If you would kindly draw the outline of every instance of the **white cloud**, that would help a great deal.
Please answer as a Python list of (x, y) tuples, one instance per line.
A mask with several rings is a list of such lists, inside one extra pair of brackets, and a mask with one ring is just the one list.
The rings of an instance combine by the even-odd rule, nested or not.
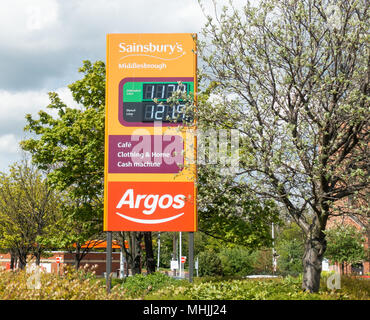
[(36, 117), (39, 110), (44, 109), (50, 103), (47, 91), (56, 91), (67, 105), (72, 107), (76, 105), (66, 85), (82, 77), (76, 72), (84, 60), (105, 60), (106, 50), (106, 33), (168, 33), (199, 32), (205, 21), (197, 1), (193, 0), (174, 1), (170, 0), (137, 0), (133, 1), (121, 0), (0, 0), (0, 7), (0, 115), (0, 172), (7, 159), (12, 162), (16, 154), (13, 147), (27, 135), (22, 131), (26, 124), (25, 115), (30, 114)]
[(81, 65), (82, 60), (105, 60), (106, 50), (106, 33), (168, 33), (199, 32), (206, 21), (196, 0), (166, 1), (137, 0), (133, 1), (119, 0), (1, 0), (0, 9), (0, 41), (1, 45), (0, 56), (0, 88), (11, 90), (39, 89), (48, 86), (59, 87), (71, 82), (76, 71)]
[[(57, 113), (53, 110), (45, 108), (50, 104), (50, 102), (47, 90), (11, 92), (10, 91), (0, 90), (0, 110), (1, 114), (0, 121), (0, 135), (8, 133), (14, 134), (17, 136), (23, 135), (23, 129), (26, 124), (25, 115), (30, 113), (34, 118), (41, 109), (46, 111), (53, 116)], [(77, 103), (74, 101), (70, 91), (67, 87), (56, 89), (55, 92), (57, 92), (64, 103), (71, 107), (78, 107)]]
[(32, 2), (25, 0), (26, 4), (25, 6), (27, 18), (26, 25), (29, 30), (39, 30), (53, 26), (57, 22), (58, 18), (58, 3), (54, 0), (33, 0)]
[[(0, 167), (0, 171), (4, 171), (12, 163), (18, 160), (22, 157), (22, 152), (18, 145), (20, 141), (30, 136), (32, 134), (22, 131), (26, 124), (25, 115), (30, 114), (37, 119), (37, 114), (40, 110), (44, 110), (55, 117), (56, 113), (55, 110), (45, 108), (50, 102), (46, 88), (45, 90), (12, 92), (0, 90)], [(74, 101), (70, 91), (66, 86), (53, 91), (58, 93), (63, 102), (70, 107), (78, 107), (78, 104)]]
[[(28, 91), (23, 91), (13, 92), (4, 90), (0, 90), (0, 109), (2, 116), (0, 122), (8, 122), (12, 123), (14, 121), (18, 122), (20, 119), (24, 119), (24, 116), (29, 113), (29, 114), (36, 115), (38, 111), (45, 108), (50, 103), (48, 95), (47, 90)], [(71, 102), (72, 98), (69, 94), (68, 96), (67, 88), (62, 88), (57, 90), (56, 90), (61, 96), (69, 102)]]
[[(11, 0), (2, 2), (0, 13), (0, 39), (2, 46), (20, 50), (44, 49), (52, 43), (47, 44), (44, 37), (48, 32), (58, 26), (59, 6), (57, 0)], [(4, 2), (8, 3), (4, 6)], [(48, 39), (50, 43), (51, 38)]]
[(7, 134), (0, 136), (0, 153), (8, 153), (13, 154), (18, 152), (19, 150), (19, 145), (18, 147), (19, 142), (15, 136), (14, 134)]

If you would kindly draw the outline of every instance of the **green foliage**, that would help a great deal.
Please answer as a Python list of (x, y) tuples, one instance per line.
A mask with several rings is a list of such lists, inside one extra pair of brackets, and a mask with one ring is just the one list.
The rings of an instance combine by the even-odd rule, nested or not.
[(277, 236), (276, 245), (276, 249), (278, 256), (277, 260), (279, 273), (283, 275), (292, 275), (296, 276), (303, 272), (303, 268), (302, 259), (304, 252), (304, 241), (305, 239), (304, 234), (297, 224), (293, 223), (288, 224), (283, 226)]
[(105, 64), (99, 60), (93, 64), (89, 61), (84, 61), (83, 67), (78, 70), (83, 74), (83, 78), (69, 85), (73, 98), (79, 106), (75, 107), (65, 105), (56, 93), (49, 93), (50, 103), (47, 108), (57, 112), (57, 116), (53, 116), (42, 110), (39, 113), (39, 118), (35, 120), (30, 114), (26, 116), (27, 123), (25, 130), (35, 134), (37, 138), (31, 138), (21, 142), (22, 148), (31, 153), (33, 162), (37, 164), (40, 168), (49, 170), (48, 178), (53, 187), (63, 192), (64, 199), (63, 208), (64, 218), (59, 224), (60, 229), (57, 237), (52, 241), (56, 246), (63, 247), (76, 242), (81, 244), (102, 230), (103, 204), (104, 156), (105, 101)]
[(215, 237), (225, 244), (244, 245), (250, 248), (258, 248), (271, 245), (271, 223), (279, 224), (280, 222), (278, 210), (274, 201), (263, 201), (246, 192), (242, 183), (236, 182), (234, 177), (221, 175), (214, 166), (199, 166), (198, 171), (198, 198), (199, 228), (202, 232)]
[(362, 299), (365, 300), (370, 300), (369, 289), (369, 282), (365, 280), (353, 279), (344, 279), (342, 289), (336, 292), (328, 290), (325, 283), (323, 281), (319, 293), (312, 294), (301, 290), (302, 277), (285, 277), (287, 278), (263, 279), (225, 280), (220, 279), (212, 281), (209, 280), (196, 283), (187, 287), (173, 285), (166, 288), (162, 289), (151, 295), (150, 299), (183, 299), (183, 298), (195, 300), (352, 300)]
[(184, 285), (184, 282), (177, 280), (166, 275), (165, 274), (156, 272), (148, 275), (138, 274), (134, 276), (126, 278), (122, 284), (120, 288), (124, 289), (126, 294), (133, 298), (137, 298), (147, 294), (150, 292), (156, 291), (165, 287), (172, 285), (180, 285), (180, 284)]
[(366, 258), (366, 254), (364, 248), (364, 243), (365, 239), (361, 232), (357, 230), (354, 226), (346, 225), (336, 225), (335, 227), (331, 228), (326, 231), (327, 245), (327, 249), (325, 254), (328, 259), (334, 262), (342, 263), (346, 262), (351, 264), (361, 262)]
[(238, 247), (232, 248), (225, 248), (220, 251), (219, 255), (221, 262), (223, 274), (226, 276), (245, 276), (251, 274), (253, 270), (254, 259), (250, 252), (245, 249)]
[(199, 275), (202, 276), (209, 276), (222, 275), (222, 272), (223, 273), (221, 260), (218, 255), (214, 250), (209, 250), (201, 252), (198, 256), (199, 262)]
[(185, 299), (200, 300), (280, 300), (336, 300), (340, 299), (363, 300), (370, 300), (370, 282), (365, 279), (361, 279), (345, 277), (341, 278), (341, 289), (334, 292), (326, 288), (326, 278), (322, 279), (321, 289), (318, 294), (310, 294), (301, 290), (301, 277), (292, 277), (269, 279), (250, 279), (228, 280), (221, 278), (209, 278), (201, 280), (197, 278), (193, 284), (183, 281), (176, 280), (165, 275), (157, 273), (146, 276), (138, 275), (128, 278), (121, 284), (122, 280), (114, 279), (111, 294), (106, 294), (105, 279), (95, 277), (93, 270), (81, 269), (77, 271), (72, 268), (67, 268), (61, 276), (40, 272), (40, 286), (38, 290), (30, 287), (34, 282), (30, 281), (36, 275), (35, 271), (28, 273), (24, 271), (11, 272), (0, 269), (0, 300), (103, 300), (152, 299), (181, 300)]
[[(319, 269), (312, 267), (321, 262), (321, 255), (325, 250), (325, 237), (324, 233), (329, 216), (355, 210), (359, 213), (366, 213), (366, 199), (359, 209), (338, 205), (350, 195), (357, 204), (367, 196), (369, 183), (369, 128), (368, 26), (369, 14), (367, 1), (334, 1), (339, 12), (334, 25), (330, 14), (333, 10), (331, 1), (318, 1), (262, 0), (256, 5), (249, 1), (240, 9), (230, 4), (221, 8), (214, 0), (215, 11), (210, 14), (206, 12), (207, 22), (203, 30), (203, 39), (197, 48), (203, 63), (202, 75), (209, 99), (199, 99), (197, 107), (198, 124), (204, 127), (236, 129), (240, 135), (240, 158), (238, 171), (231, 180), (243, 193), (265, 199), (275, 199), (304, 231), (307, 237), (304, 267), (305, 275), (303, 285), (305, 289), (312, 291), (318, 289)], [(224, 201), (222, 192), (214, 192), (226, 204), (236, 208), (237, 196), (230, 202)], [(222, 217), (221, 226), (229, 218), (228, 213)], [(216, 185), (223, 186), (223, 181), (216, 178)], [(239, 230), (237, 221), (230, 219), (231, 223)], [(229, 238), (231, 234), (226, 232), (221, 237)], [(258, 225), (263, 229), (263, 221), (259, 221)], [(210, 173), (206, 179), (214, 179)], [(216, 211), (215, 216), (225, 213)]]
[[(28, 273), (24, 271), (11, 272), (0, 270), (0, 300), (83, 300), (116, 299), (121, 299), (125, 296), (114, 294), (107, 296), (105, 287), (102, 282), (98, 281), (86, 275), (82, 270), (76, 271), (72, 269), (67, 269), (62, 277), (55, 274), (50, 274), (39, 271), (38, 275), (35, 271)], [(31, 286), (37, 283), (36, 281), (40, 281), (40, 287), (37, 289)]]
[(88, 199), (97, 201), (102, 195), (104, 160), (104, 124), (105, 112), (104, 108), (105, 98), (105, 66), (103, 62), (99, 61), (94, 64), (88, 61), (84, 61), (84, 65), (79, 71), (84, 74), (83, 79), (77, 81), (69, 86), (76, 103), (82, 104), (79, 108), (66, 106), (56, 93), (49, 93), (51, 103), (46, 107), (58, 111), (58, 116), (53, 117), (44, 111), (39, 111), (39, 120), (35, 120), (29, 115), (25, 116), (28, 123), (24, 129), (36, 134), (39, 138), (24, 140), (21, 144), (22, 148), (32, 154), (33, 161), (43, 169), (54, 168), (49, 174), (50, 183), (63, 191), (72, 186), (69, 191), (73, 199), (83, 199), (86, 204)]
[(256, 274), (262, 274), (262, 275), (266, 274), (271, 275), (272, 271), (272, 252), (271, 248), (264, 248), (254, 252), (251, 254), (254, 260), (253, 269), (253, 273)]
[(277, 251), (279, 256), (278, 261), (278, 268), (280, 273), (285, 275), (289, 274), (290, 275), (297, 275), (303, 272), (302, 258), (304, 251), (304, 244), (296, 238), (291, 240), (282, 240), (279, 244)]
[(61, 206), (62, 202), (56, 193), (51, 189), (45, 176), (42, 172), (24, 161), (23, 163), (16, 163), (11, 166), (8, 174), (4, 174), (0, 173), (0, 247), (18, 255), (22, 267), (25, 266), (27, 254), (32, 253), (39, 258), (45, 248), (45, 240), (55, 235), (54, 225), (61, 216)]
[[(173, 239), (174, 233), (172, 232), (161, 232), (160, 235), (160, 267), (163, 268), (168, 268), (170, 265), (171, 258), (173, 253)], [(158, 252), (158, 239), (157, 235), (153, 235), (153, 240), (155, 240), (153, 247), (153, 252)], [(157, 258), (158, 260), (157, 254), (154, 254), (156, 262), (157, 264)], [(185, 246), (184, 247), (183, 252), (187, 252)], [(185, 237), (183, 235), (183, 242)]]

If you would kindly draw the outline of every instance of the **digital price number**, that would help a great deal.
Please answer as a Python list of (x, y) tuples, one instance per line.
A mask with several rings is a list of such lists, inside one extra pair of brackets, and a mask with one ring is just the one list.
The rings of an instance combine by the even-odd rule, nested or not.
[(174, 82), (155, 82), (129, 81), (122, 84), (122, 104), (123, 112), (122, 114), (124, 122), (135, 124), (148, 123), (157, 121), (171, 123), (181, 123), (192, 120), (191, 116), (186, 114), (186, 108), (185, 103), (181, 98), (176, 104), (169, 104), (167, 101), (174, 93), (187, 94), (194, 91), (193, 86), (194, 88), (193, 82), (184, 82), (180, 81)]

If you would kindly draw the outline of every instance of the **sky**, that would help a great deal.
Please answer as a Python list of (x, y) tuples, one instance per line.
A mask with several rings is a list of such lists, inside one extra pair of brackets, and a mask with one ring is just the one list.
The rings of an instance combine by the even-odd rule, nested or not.
[[(35, 117), (40, 109), (45, 110), (49, 103), (48, 92), (57, 92), (67, 105), (72, 107), (77, 104), (74, 102), (67, 86), (82, 77), (78, 72), (83, 60), (97, 61), (106, 59), (106, 34), (111, 33), (199, 33), (206, 20), (197, 0), (31, 0), (0, 0), (0, 163), (0, 172), (6, 172), (11, 164), (22, 159), (22, 153), (18, 145), (20, 141), (30, 136), (23, 129), (26, 124), (25, 115), (30, 113)], [(211, 6), (211, 1), (204, 1), (206, 6)]]

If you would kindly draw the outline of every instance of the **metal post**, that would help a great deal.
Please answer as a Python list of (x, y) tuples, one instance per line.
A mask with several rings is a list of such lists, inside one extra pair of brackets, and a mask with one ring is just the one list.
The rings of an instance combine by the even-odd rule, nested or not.
[[(178, 233), (174, 232), (173, 245), (173, 256), (172, 260), (177, 260), (177, 239), (176, 234)], [(173, 271), (173, 276), (176, 277), (177, 273), (175, 268)]]
[(124, 277), (124, 263), (125, 265), (124, 251), (123, 246), (121, 246), (120, 255), (120, 279), (123, 279)]
[(189, 282), (193, 282), (194, 263), (194, 232), (189, 232)]
[(276, 273), (277, 263), (276, 255), (275, 244), (274, 227), (274, 223), (272, 223), (272, 273), (274, 274)]
[(181, 263), (182, 255), (182, 232), (179, 232), (179, 276), (181, 279), (182, 275), (182, 261)]
[(160, 247), (161, 243), (160, 236), (160, 231), (158, 234), (158, 249), (157, 264), (157, 271), (159, 271), (160, 261)]
[(110, 293), (111, 285), (111, 279), (110, 274), (111, 276), (112, 262), (112, 233), (113, 232), (109, 231), (107, 233), (107, 238), (106, 257), (106, 287), (107, 293)]

